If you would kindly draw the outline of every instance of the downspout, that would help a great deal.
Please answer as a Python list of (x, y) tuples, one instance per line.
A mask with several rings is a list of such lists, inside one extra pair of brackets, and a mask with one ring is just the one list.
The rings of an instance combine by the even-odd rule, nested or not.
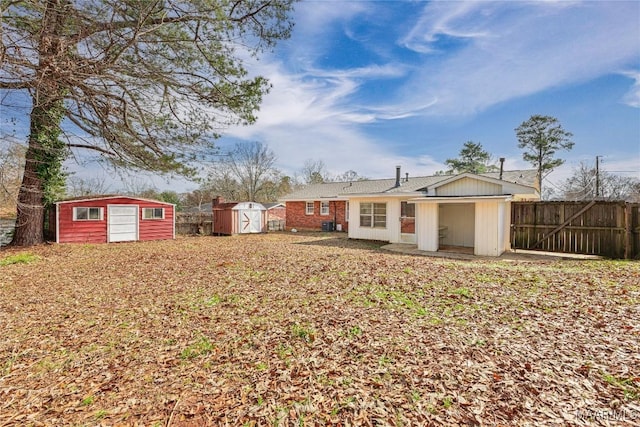
[(333, 201), (334, 211), (334, 230), (332, 231), (336, 231), (337, 229), (337, 208), (336, 201)]

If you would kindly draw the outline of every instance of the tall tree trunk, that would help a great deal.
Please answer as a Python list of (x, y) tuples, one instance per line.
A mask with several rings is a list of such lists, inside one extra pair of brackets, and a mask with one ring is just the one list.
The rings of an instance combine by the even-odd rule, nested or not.
[(19, 191), (15, 234), (11, 244), (15, 246), (29, 246), (44, 243), (43, 225), (45, 208), (53, 202), (56, 194), (64, 184), (64, 176), (62, 166), (66, 152), (65, 144), (60, 139), (62, 119), (64, 115), (64, 88), (60, 84), (56, 74), (64, 71), (67, 49), (64, 37), (64, 28), (66, 16), (65, 10), (70, 0), (48, 0), (43, 18), (40, 40), (38, 67), (36, 73), (37, 85), (32, 94), (32, 108), (30, 116), (30, 130), (23, 181)]
[(29, 246), (38, 244), (44, 241), (43, 231), (44, 217), (43, 184), (42, 179), (38, 176), (37, 169), (38, 162), (36, 153), (36, 149), (30, 141), (26, 156), (26, 161), (23, 178), (18, 197), (16, 226), (14, 235), (11, 245), (20, 246)]
[[(37, 102), (34, 95), (34, 106), (31, 113), (31, 121), (29, 141), (22, 184), (19, 190), (18, 198), (16, 228), (13, 240), (11, 244), (17, 246), (29, 246), (44, 243), (44, 236), (43, 229), (45, 208), (53, 201), (56, 191), (63, 183), (64, 178), (61, 171), (65, 153), (65, 145), (59, 140), (62, 105), (62, 100), (53, 98), (50, 102)], [(38, 89), (35, 94), (41, 94)]]

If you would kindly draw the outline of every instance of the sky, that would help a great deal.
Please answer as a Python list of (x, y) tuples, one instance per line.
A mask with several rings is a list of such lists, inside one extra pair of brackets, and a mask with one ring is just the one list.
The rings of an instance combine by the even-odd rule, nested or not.
[[(397, 164), (411, 176), (424, 176), (446, 169), (445, 160), (456, 157), (466, 141), (479, 142), (494, 158), (505, 157), (505, 169), (533, 168), (522, 157), (514, 129), (534, 114), (556, 116), (563, 128), (573, 133), (574, 149), (556, 154), (567, 162), (548, 177), (544, 184), (556, 189), (582, 161), (592, 165), (601, 155), (601, 170), (640, 178), (640, 1), (474, 1), (374, 1), (310, 0), (296, 4), (292, 37), (279, 43), (274, 50), (247, 64), (251, 74), (266, 76), (274, 87), (265, 97), (254, 126), (228, 128), (218, 143), (222, 151), (229, 150), (238, 142), (259, 141), (269, 146), (277, 158), (276, 166), (286, 175), (298, 174), (306, 160), (323, 160), (329, 174), (336, 175), (352, 170), (367, 178), (393, 178)], [(156, 188), (186, 191), (197, 188), (197, 184), (153, 177)], [(68, 166), (80, 175), (108, 176), (110, 172), (96, 170), (96, 163)]]

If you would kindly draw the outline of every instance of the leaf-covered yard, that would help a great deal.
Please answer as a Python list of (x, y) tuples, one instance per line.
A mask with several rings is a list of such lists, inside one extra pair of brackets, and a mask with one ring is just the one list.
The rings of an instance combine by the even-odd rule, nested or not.
[(174, 241), (100, 245), (45, 245), (29, 250), (3, 249), (0, 258), (0, 425), (213, 425), (246, 426), (333, 425), (395, 426), (448, 425), (640, 425), (640, 262), (593, 261), (469, 261), (410, 256), (381, 251), (375, 244), (322, 235), (271, 234), (258, 236), (181, 238)]

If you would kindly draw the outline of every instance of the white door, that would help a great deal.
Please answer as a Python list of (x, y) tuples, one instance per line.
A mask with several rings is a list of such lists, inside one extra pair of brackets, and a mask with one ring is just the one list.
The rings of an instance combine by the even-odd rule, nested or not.
[(240, 233), (260, 233), (262, 230), (261, 218), (262, 218), (260, 210), (251, 210), (248, 209), (239, 211), (240, 219)]
[(108, 205), (108, 241), (111, 242), (134, 241), (138, 240), (138, 205)]
[(415, 204), (410, 204), (406, 201), (402, 201), (401, 204), (400, 231), (400, 242), (403, 243), (415, 244), (417, 242), (416, 238), (415, 229)]

